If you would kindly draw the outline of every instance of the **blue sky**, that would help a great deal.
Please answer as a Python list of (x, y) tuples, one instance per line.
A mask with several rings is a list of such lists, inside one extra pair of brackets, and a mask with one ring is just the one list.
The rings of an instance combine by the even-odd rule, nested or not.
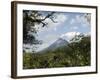
[[(53, 23), (50, 19), (47, 19), (44, 21), (48, 23), (48, 27), (46, 27), (42, 28), (41, 25), (40, 23), (40, 25), (36, 24), (35, 27), (37, 30), (38, 28), (38, 32), (36, 37), (38, 40), (42, 40), (43, 41), (42, 45), (38, 45), (36, 51), (39, 51), (49, 46), (50, 45), (59, 38), (63, 38), (67, 40), (67, 41), (71, 41), (69, 40), (72, 39), (75, 35), (79, 35), (80, 33), (89, 34), (90, 34), (91, 30), (91, 26), (90, 24), (91, 18), (91, 14), (88, 14), (88, 15), (85, 13), (77, 13), (73, 12), (75, 13), (71, 12), (73, 13), (69, 12), (58, 12), (53, 15), (56, 16), (55, 21), (57, 21), (57, 23)], [(43, 13), (44, 15), (49, 12), (40, 12)]]

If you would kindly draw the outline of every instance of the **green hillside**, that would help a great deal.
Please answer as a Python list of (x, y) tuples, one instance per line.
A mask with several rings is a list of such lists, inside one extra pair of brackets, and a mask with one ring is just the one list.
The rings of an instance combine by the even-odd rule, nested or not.
[(91, 65), (90, 61), (91, 57), (89, 56), (91, 56), (90, 51), (91, 53), (90, 45), (91, 47), (90, 42), (91, 42), (90, 40), (90, 36), (86, 36), (88, 37), (82, 37), (81, 40), (77, 41), (78, 40), (75, 40), (72, 42), (68, 44), (65, 44), (68, 46), (63, 46), (52, 51), (51, 49), (50, 51), (48, 50), (43, 53), (23, 53), (23, 69), (27, 69), (42, 68), (46, 68), (61, 67), (70, 67), (83, 66), (87, 66)]

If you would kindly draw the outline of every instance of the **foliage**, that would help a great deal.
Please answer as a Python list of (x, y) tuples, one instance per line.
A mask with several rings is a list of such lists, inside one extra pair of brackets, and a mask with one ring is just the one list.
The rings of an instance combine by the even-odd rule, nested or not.
[(36, 30), (35, 25), (41, 25), (42, 27), (46, 27), (48, 23), (44, 21), (47, 19), (49, 19), (53, 22), (56, 22), (54, 20), (54, 16), (53, 16), (55, 12), (50, 12), (49, 14), (49, 12), (46, 14), (42, 14), (42, 12), (40, 11), (34, 11), (30, 10), (32, 11), (28, 10), (23, 10), (23, 44), (28, 44), (33, 45), (42, 44), (42, 41), (37, 39), (36, 38), (38, 30)]
[(90, 42), (90, 36), (82, 36), (80, 40), (76, 41), (74, 38), (74, 41), (70, 43), (66, 46), (61, 47), (56, 49), (52, 51), (47, 51), (43, 53), (24, 53), (23, 62), (23, 68), (26, 69), (42, 68), (46, 68), (59, 67), (68, 67), (83, 66), (89, 66), (91, 63), (90, 64), (91, 60), (90, 61), (91, 57), (89, 56), (91, 56), (90, 51), (91, 51), (90, 46), (91, 46), (90, 44), (91, 40)]

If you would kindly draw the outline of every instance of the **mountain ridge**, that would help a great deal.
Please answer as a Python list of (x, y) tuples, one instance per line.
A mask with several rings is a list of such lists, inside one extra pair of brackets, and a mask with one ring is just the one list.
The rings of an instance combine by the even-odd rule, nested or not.
[(53, 51), (58, 48), (63, 47), (68, 45), (70, 43), (68, 41), (62, 38), (59, 38), (49, 46), (46, 48), (40, 51), (39, 50), (40, 54), (42, 51), (42, 53), (46, 51)]

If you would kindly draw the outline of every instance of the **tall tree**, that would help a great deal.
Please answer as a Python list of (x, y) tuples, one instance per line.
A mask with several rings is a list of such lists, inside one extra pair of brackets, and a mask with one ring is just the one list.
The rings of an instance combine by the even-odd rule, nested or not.
[(40, 27), (45, 27), (49, 24), (48, 23), (44, 21), (47, 19), (51, 19), (50, 20), (55, 23), (57, 21), (54, 20), (54, 16), (55, 12), (47, 12), (47, 14), (41, 14), (44, 12), (37, 11), (23, 10), (23, 42), (24, 44), (28, 44), (33, 45), (34, 44), (35, 45), (40, 44), (43, 42), (40, 40), (36, 39), (36, 35), (38, 31), (37, 31), (35, 27), (33, 27), (37, 24), (42, 26)]

